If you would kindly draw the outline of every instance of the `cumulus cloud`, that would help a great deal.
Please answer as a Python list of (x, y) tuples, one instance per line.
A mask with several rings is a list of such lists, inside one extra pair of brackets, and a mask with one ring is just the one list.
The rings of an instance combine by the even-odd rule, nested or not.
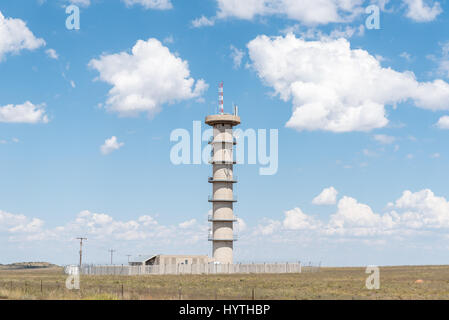
[(169, 10), (168, 9), (173, 9), (173, 6), (170, 0), (121, 0), (128, 6), (132, 6), (137, 4), (141, 5), (146, 9)]
[(404, 212), (401, 216), (401, 222), (406, 226), (410, 228), (449, 228), (449, 202), (443, 197), (437, 197), (430, 189), (425, 189), (418, 192), (404, 191), (402, 195), (395, 203), (395, 207), (404, 211)]
[(138, 241), (151, 239), (152, 246), (160, 247), (168, 243), (179, 246), (197, 243), (202, 240), (206, 239), (207, 226), (202, 224), (198, 224), (191, 221), (186, 225), (181, 224), (177, 225), (161, 225), (152, 216), (146, 215), (140, 216), (135, 219), (123, 220), (117, 219), (112, 216), (105, 213), (98, 213), (85, 210), (77, 214), (75, 218), (62, 225), (52, 228), (44, 228), (44, 223), (41, 219), (27, 217), (23, 215), (12, 214), (0, 211), (0, 235), (7, 235), (10, 241), (33, 241), (40, 240), (45, 241), (49, 240), (66, 241), (71, 241), (76, 237), (83, 235), (97, 243), (118, 243), (115, 241)]
[(432, 82), (418, 82), (412, 72), (398, 72), (390, 68), (383, 68), (378, 60), (363, 49), (351, 49), (350, 44), (346, 39), (311, 41), (307, 41), (290, 33), (285, 36), (273, 37), (259, 36), (248, 43), (249, 55), (254, 69), (265, 84), (272, 87), (283, 101), (293, 101), (293, 113), (286, 126), (298, 130), (322, 130), (335, 132), (368, 131), (386, 126), (388, 122), (385, 106), (398, 104), (411, 99), (417, 107), (433, 110), (449, 110), (449, 84), (439, 79)]
[(100, 147), (100, 150), (103, 155), (107, 155), (114, 151), (118, 150), (119, 149), (124, 146), (124, 143), (122, 142), (119, 143), (117, 139), (117, 137), (113, 136), (110, 138), (105, 140), (104, 144)]
[(290, 230), (301, 230), (306, 229), (311, 230), (316, 228), (319, 226), (319, 222), (312, 217), (303, 213), (300, 208), (295, 208), (285, 212), (285, 218), (283, 221), (283, 228)]
[(38, 123), (48, 123), (49, 119), (45, 112), (44, 105), (35, 105), (28, 101), (23, 104), (19, 105), (13, 105), (11, 104), (3, 106), (0, 106), (0, 123), (27, 123), (31, 124)]
[[(286, 212), (282, 225), (285, 230), (299, 230), (311, 232), (316, 236), (366, 237), (385, 236), (410, 236), (426, 232), (433, 232), (437, 230), (449, 230), (449, 201), (442, 197), (437, 197), (429, 188), (416, 192), (407, 190), (403, 192), (402, 196), (395, 201), (388, 204), (384, 213), (376, 213), (369, 205), (362, 203), (351, 197), (345, 196), (338, 201), (337, 211), (331, 215), (327, 222), (317, 220), (310, 215), (306, 214), (299, 208), (295, 208)], [(258, 226), (256, 234), (269, 235), (277, 231), (281, 234), (281, 221), (265, 219), (265, 223)]]
[(42, 220), (35, 218), (29, 218), (24, 215), (20, 214), (14, 214), (3, 211), (0, 210), (0, 230), (5, 231), (12, 233), (20, 233), (18, 232), (26, 233), (30, 233), (37, 232), (41, 231), (44, 224)]
[(383, 215), (374, 213), (368, 205), (360, 203), (355, 199), (350, 197), (345, 196), (338, 202), (338, 209), (336, 213), (332, 215), (325, 231), (328, 234), (352, 235), (359, 236), (375, 235), (381, 233), (386, 233), (394, 227), (399, 217), (395, 214), (391, 214), (387, 213)]
[(34, 35), (28, 28), (26, 24), (23, 20), (19, 19), (9, 18), (5, 18), (0, 10), (0, 61), (4, 60), (6, 55), (10, 53), (14, 54), (18, 54), (22, 50), (34, 50), (42, 46), (45, 46), (45, 42), (43, 39), (37, 38)]
[(203, 79), (195, 81), (190, 75), (188, 63), (174, 54), (157, 39), (152, 38), (146, 41), (139, 40), (132, 49), (130, 54), (126, 52), (102, 56), (98, 59), (91, 60), (89, 66), (97, 70), (100, 74), (99, 79), (114, 86), (109, 92), (109, 96), (106, 102), (106, 109), (116, 112), (123, 116), (134, 116), (144, 111), (150, 116), (160, 111), (163, 104), (200, 97), (208, 87)]
[(438, 121), (437, 124), (436, 124), (438, 128), (443, 129), (449, 129), (449, 116), (445, 116), (441, 117)]
[(274, 233), (275, 231), (279, 230), (281, 226), (281, 222), (274, 220), (265, 218), (262, 223), (257, 226), (255, 232), (254, 230), (254, 235), (270, 235)]
[(313, 199), (312, 203), (318, 205), (331, 205), (336, 204), (338, 192), (334, 187), (324, 188), (323, 190), (320, 194)]
[(440, 3), (435, 1), (421, 0), (402, 0), (407, 5), (407, 9), (406, 16), (411, 19), (417, 22), (427, 22), (435, 20), (438, 15), (442, 13), (442, 9)]
[[(382, 213), (377, 213), (368, 205), (360, 202), (356, 199), (345, 195), (339, 200), (335, 213), (331, 214), (327, 221), (321, 221), (297, 208), (286, 211), (282, 220), (264, 218), (259, 225), (251, 228), (251, 236), (259, 236), (273, 241), (294, 240), (297, 235), (302, 235), (310, 239), (374, 239), (381, 241), (387, 237), (399, 237), (404, 238), (420, 234), (445, 235), (449, 230), (449, 201), (443, 197), (437, 196), (429, 188), (416, 192), (407, 190), (396, 200), (388, 204)], [(122, 240), (127, 241), (152, 239), (152, 243), (168, 243), (182, 245), (188, 243), (197, 243), (206, 240), (207, 224), (197, 223), (196, 218), (172, 225), (161, 225), (152, 216), (146, 215), (128, 220), (121, 220), (104, 213), (97, 213), (85, 210), (79, 213), (74, 219), (63, 225), (53, 228), (46, 228), (43, 220), (0, 211), (0, 235), (8, 235), (10, 240), (68, 240), (80, 235), (84, 235), (91, 239), (110, 241)], [(246, 224), (239, 220), (239, 228), (242, 232), (247, 228)]]

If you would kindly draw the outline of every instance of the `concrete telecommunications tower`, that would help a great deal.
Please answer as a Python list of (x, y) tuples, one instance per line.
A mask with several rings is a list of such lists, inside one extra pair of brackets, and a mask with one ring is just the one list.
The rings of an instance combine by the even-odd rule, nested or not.
[(233, 194), (233, 184), (237, 182), (236, 178), (233, 174), (233, 164), (235, 164), (233, 153), (233, 147), (236, 143), (232, 133), (232, 128), (240, 124), (237, 107), (234, 107), (234, 114), (225, 114), (223, 107), (223, 82), (221, 82), (219, 88), (219, 113), (212, 115), (206, 117), (205, 123), (213, 127), (213, 136), (210, 142), (212, 145), (212, 156), (210, 162), (213, 166), (213, 176), (209, 177), (209, 181), (212, 185), (212, 194), (209, 199), (213, 206), (212, 215), (209, 216), (209, 221), (212, 222), (212, 228), (209, 234), (209, 239), (212, 243), (213, 257), (215, 262), (225, 264), (233, 264), (233, 243), (236, 239), (233, 232), (233, 225), (236, 220), (233, 211), (233, 203), (237, 201)]

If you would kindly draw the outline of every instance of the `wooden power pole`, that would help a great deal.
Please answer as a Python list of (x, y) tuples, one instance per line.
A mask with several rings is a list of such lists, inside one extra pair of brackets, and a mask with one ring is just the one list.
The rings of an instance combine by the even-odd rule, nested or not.
[(81, 272), (82, 262), (82, 248), (83, 240), (87, 240), (87, 238), (79, 237), (75, 239), (81, 240), (80, 241), (80, 252), (79, 250), (80, 259), (79, 264), (80, 268), (80, 272)]
[(111, 265), (113, 265), (113, 253), (117, 250), (111, 249), (109, 251), (111, 254)]

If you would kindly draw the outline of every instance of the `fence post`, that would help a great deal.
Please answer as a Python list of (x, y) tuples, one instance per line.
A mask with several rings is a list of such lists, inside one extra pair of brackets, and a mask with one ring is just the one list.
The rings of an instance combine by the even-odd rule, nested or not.
[(253, 288), (252, 291), (252, 300), (255, 300), (255, 288)]
[(180, 287), (179, 290), (179, 300), (182, 300), (182, 287)]
[(41, 279), (40, 284), (40, 289), (42, 295), (43, 292), (43, 283)]

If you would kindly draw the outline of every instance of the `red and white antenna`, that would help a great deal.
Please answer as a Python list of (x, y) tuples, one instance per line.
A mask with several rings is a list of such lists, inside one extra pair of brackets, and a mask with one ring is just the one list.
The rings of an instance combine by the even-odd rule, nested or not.
[(223, 82), (224, 81), (220, 82), (219, 87), (219, 109), (221, 114), (225, 113), (224, 112), (223, 103)]

